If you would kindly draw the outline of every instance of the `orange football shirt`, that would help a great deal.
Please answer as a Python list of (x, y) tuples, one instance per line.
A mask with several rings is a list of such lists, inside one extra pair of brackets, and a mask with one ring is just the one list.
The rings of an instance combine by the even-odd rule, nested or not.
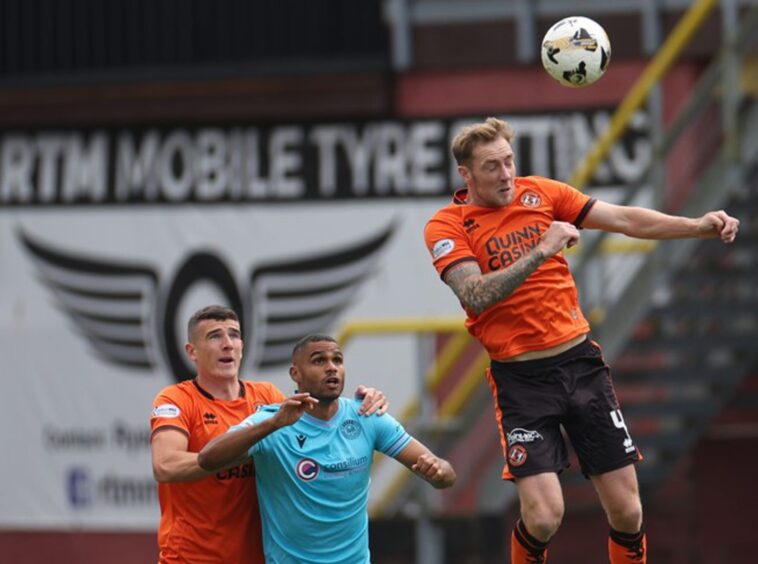
[[(515, 199), (507, 206), (499, 208), (481, 207), (467, 203), (467, 190), (461, 190), (456, 193), (451, 204), (437, 211), (425, 227), (425, 241), (436, 268), (443, 279), (448, 270), (464, 261), (476, 261), (484, 273), (495, 272), (511, 265), (535, 247), (552, 222), (557, 220), (572, 223), (579, 227), (595, 200), (564, 183), (545, 178), (532, 176), (515, 178)], [(511, 295), (478, 315), (467, 309), (466, 326), (471, 334), (482, 343), (494, 360), (502, 360), (525, 352), (553, 347), (589, 331), (589, 325), (580, 310), (577, 289), (562, 252), (548, 259), (519, 286)]]
[[(264, 564), (261, 525), (252, 461), (236, 468), (224, 470), (196, 481), (158, 484), (161, 518), (158, 535), (160, 553), (158, 561), (165, 564), (184, 562), (216, 564), (227, 563)], [(240, 397), (232, 400), (215, 399), (193, 380), (165, 387), (154, 399), (151, 421), (152, 436), (161, 429), (173, 428), (187, 435), (189, 452), (198, 452), (213, 438), (227, 431), (230, 426), (238, 423), (255, 411), (259, 405), (283, 402), (286, 398), (272, 383), (240, 381)]]

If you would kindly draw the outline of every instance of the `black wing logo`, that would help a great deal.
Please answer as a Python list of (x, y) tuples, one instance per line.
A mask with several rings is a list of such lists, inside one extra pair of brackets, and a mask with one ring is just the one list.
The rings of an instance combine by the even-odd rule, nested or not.
[(342, 249), (295, 260), (289, 259), (280, 262), (261, 265), (251, 271), (250, 275), (255, 331), (253, 356), (258, 366), (263, 367), (289, 362), (293, 345), (303, 336), (329, 328), (336, 318), (350, 303), (363, 282), (374, 271), (378, 253), (388, 241), (395, 228), (391, 225), (382, 232), (367, 240)]
[(154, 336), (154, 318), (158, 276), (154, 269), (144, 264), (131, 264), (110, 259), (92, 258), (58, 250), (31, 238), (28, 234), (20, 232), (18, 236), (35, 261), (40, 279), (52, 292), (59, 308), (66, 313), (76, 329), (87, 339), (94, 353), (104, 360), (117, 364), (138, 368), (150, 368), (156, 365), (157, 356), (156, 343)]
[(42, 242), (20, 231), (18, 237), (34, 262), (41, 280), (54, 296), (58, 307), (64, 312), (98, 357), (113, 364), (144, 370), (167, 366), (179, 381), (195, 373), (181, 346), (184, 336), (177, 333), (179, 308), (183, 296), (199, 282), (213, 284), (240, 316), (245, 335), (247, 360), (251, 358), (255, 367), (267, 367), (289, 362), (292, 344), (308, 333), (328, 330), (342, 311), (351, 303), (362, 284), (375, 270), (379, 253), (389, 240), (395, 229), (394, 223), (370, 238), (336, 250), (314, 251), (309, 256), (283, 259), (250, 267), (248, 279), (238, 284), (226, 263), (212, 250), (192, 251), (168, 281), (161, 280), (156, 266), (126, 262), (111, 258), (89, 256)]

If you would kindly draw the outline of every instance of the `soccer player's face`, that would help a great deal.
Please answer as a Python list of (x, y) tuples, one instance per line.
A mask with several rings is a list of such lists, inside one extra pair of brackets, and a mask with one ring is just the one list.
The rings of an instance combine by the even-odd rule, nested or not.
[(494, 141), (476, 146), (472, 153), (469, 166), (459, 166), (459, 171), (466, 182), (469, 192), (470, 203), (485, 207), (501, 207), (509, 205), (514, 200), (514, 179), (516, 174), (513, 150), (509, 142), (500, 137)]
[(201, 320), (195, 329), (192, 339), (186, 348), (191, 360), (196, 364), (198, 375), (231, 378), (237, 378), (241, 363), (243, 344), (240, 327), (237, 321), (229, 319), (221, 321), (213, 320)]
[(338, 398), (343, 391), (345, 376), (344, 359), (343, 354), (337, 343), (327, 341), (307, 343), (296, 355), (293, 365), (293, 376), (298, 386), (298, 392), (308, 392), (314, 397), (320, 400), (330, 401)]

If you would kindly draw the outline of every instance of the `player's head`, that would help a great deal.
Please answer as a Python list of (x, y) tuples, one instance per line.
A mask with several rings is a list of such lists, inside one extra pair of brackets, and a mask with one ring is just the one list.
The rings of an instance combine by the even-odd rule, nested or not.
[(240, 369), (243, 345), (240, 325), (238, 316), (234, 311), (224, 306), (212, 305), (198, 310), (189, 320), (187, 329), (188, 339), (185, 349), (192, 362), (196, 364), (198, 376), (202, 378), (207, 376), (230, 377), (237, 377)]
[(227, 307), (219, 305), (211, 305), (202, 308), (194, 313), (188, 321), (187, 330), (187, 337), (188, 341), (192, 342), (197, 328), (201, 322), (206, 320), (223, 321), (229, 320), (236, 321), (239, 325), (239, 318), (235, 311)]
[(458, 172), (466, 183), (469, 193), (469, 201), (474, 204), (486, 207), (499, 207), (510, 204), (514, 197), (515, 160), (511, 143), (515, 137), (514, 129), (506, 121), (491, 117), (484, 122), (471, 125), (464, 128), (456, 135), (451, 144), (452, 151), (458, 165)]
[(293, 349), (292, 362), (289, 373), (296, 385), (299, 392), (308, 392), (322, 403), (336, 400), (342, 393), (345, 381), (344, 355), (335, 339), (330, 336), (322, 334), (312, 334), (304, 337), (297, 342)]

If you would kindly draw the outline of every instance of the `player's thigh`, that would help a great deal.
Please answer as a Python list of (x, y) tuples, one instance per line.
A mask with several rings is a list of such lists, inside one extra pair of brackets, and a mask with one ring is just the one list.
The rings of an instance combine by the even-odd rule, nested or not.
[(601, 474), (590, 476), (592, 482), (598, 494), (600, 501), (612, 524), (620, 525), (625, 522), (635, 522), (641, 519), (641, 505), (638, 484), (635, 467), (632, 463), (621, 468)]

